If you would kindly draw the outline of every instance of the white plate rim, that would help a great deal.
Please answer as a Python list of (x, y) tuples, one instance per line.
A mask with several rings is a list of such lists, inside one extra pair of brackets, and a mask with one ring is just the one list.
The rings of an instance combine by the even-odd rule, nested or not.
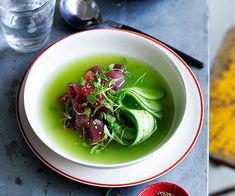
[[(202, 126), (204, 111), (204, 107), (202, 93), (197, 80), (195, 76), (191, 70), (185, 62), (174, 52), (166, 46), (163, 44), (153, 39), (141, 34), (129, 31), (124, 30), (112, 29), (106, 29), (104, 30), (109, 30), (122, 31), (137, 35), (147, 39), (159, 45), (167, 51), (167, 52), (173, 56), (184, 66), (191, 76), (194, 82), (197, 89), (200, 100), (200, 118), (196, 133), (194, 138), (191, 144), (183, 155), (172, 165), (165, 170), (148, 178), (143, 179), (138, 181), (122, 184), (121, 183), (115, 184), (102, 183), (90, 181), (85, 180), (72, 175), (68, 174), (51, 164), (40, 155), (31, 143), (29, 138), (27, 136), (23, 127), (20, 115), (19, 109), (20, 93), (23, 87), (24, 80), (26, 79), (31, 67), (32, 67), (35, 61), (48, 49), (58, 42), (69, 37), (79, 33), (75, 33), (71, 35), (64, 37), (53, 43), (46, 48), (41, 52), (37, 56), (27, 68), (22, 76), (18, 87), (16, 99), (16, 114), (18, 123), (23, 136), (26, 142), (37, 157), (49, 167), (59, 173), (70, 179), (87, 184), (96, 186), (107, 187), (119, 187), (130, 186), (140, 184), (151, 180), (161, 176), (169, 171), (179, 164), (186, 156), (189, 153), (196, 141), (200, 132)], [(100, 29), (97, 29), (93, 30), (88, 30), (91, 31), (102, 30)]]

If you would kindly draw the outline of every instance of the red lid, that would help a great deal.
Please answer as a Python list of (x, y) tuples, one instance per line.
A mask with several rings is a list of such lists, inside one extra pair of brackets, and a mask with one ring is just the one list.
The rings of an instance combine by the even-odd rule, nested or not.
[(152, 184), (146, 187), (140, 192), (138, 196), (157, 196), (157, 193), (164, 192), (170, 193), (174, 195), (175, 196), (189, 196), (189, 195), (184, 189), (177, 185), (173, 183), (165, 182), (158, 182), (153, 184)]

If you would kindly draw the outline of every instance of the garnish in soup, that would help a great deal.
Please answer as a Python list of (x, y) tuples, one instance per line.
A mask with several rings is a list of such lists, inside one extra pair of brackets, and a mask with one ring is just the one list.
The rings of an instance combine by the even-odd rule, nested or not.
[(92, 146), (91, 153), (98, 152), (106, 148), (110, 142), (114, 141), (124, 146), (133, 146), (141, 143), (150, 137), (158, 128), (158, 122), (162, 117), (162, 105), (160, 101), (165, 96), (165, 92), (160, 89), (152, 89), (147, 86), (143, 87), (137, 87), (137, 84), (143, 80), (147, 73), (146, 71), (138, 78), (132, 86), (123, 88), (123, 85), (127, 77), (132, 77), (131, 73), (127, 71), (126, 63), (122, 64), (109, 64), (105, 66), (96, 65), (87, 70), (84, 76), (76, 83), (70, 83), (67, 85), (65, 94), (60, 99), (64, 109), (64, 128), (71, 129), (79, 131), (82, 136), (84, 144), (87, 145)]
[[(122, 163), (138, 159), (152, 152), (162, 144), (172, 133), (171, 125), (172, 126), (174, 111), (174, 101), (169, 87), (167, 83), (160, 73), (156, 70), (155, 65), (149, 65), (137, 59), (130, 57), (124, 57), (120, 55), (106, 54), (97, 54), (74, 60), (65, 64), (59, 69), (52, 74), (41, 90), (40, 112), (41, 122), (47, 132), (49, 137), (57, 147), (69, 154), (76, 159), (97, 164), (113, 164)], [(91, 123), (90, 127), (86, 123)], [(96, 66), (97, 62), (101, 65)], [(79, 123), (83, 123), (82, 127)], [(60, 100), (58, 103), (58, 96)]]

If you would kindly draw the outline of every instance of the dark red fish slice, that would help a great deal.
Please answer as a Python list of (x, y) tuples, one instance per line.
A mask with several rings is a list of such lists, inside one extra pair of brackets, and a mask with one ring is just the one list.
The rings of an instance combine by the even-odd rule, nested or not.
[(117, 70), (121, 72), (124, 72), (124, 68), (122, 64), (114, 64), (114, 70), (117, 71)]
[[(94, 120), (96, 121), (91, 122), (90, 128), (88, 132), (89, 135), (92, 141), (93, 142), (97, 142), (101, 140), (103, 136), (104, 132), (104, 125), (103, 121), (99, 120)], [(96, 123), (93, 123), (94, 122)]]
[(106, 76), (113, 79), (113, 83), (109, 86), (112, 88), (114, 89), (112, 90), (119, 90), (120, 86), (124, 83), (124, 76), (122, 72), (120, 71), (111, 71), (107, 73)]
[(96, 74), (97, 73), (99, 69), (98, 65), (94, 66), (87, 71), (89, 72), (90, 71), (94, 74)]
[(94, 78), (95, 72), (94, 74), (91, 70), (87, 72), (85, 76), (85, 80), (88, 82), (92, 81)]

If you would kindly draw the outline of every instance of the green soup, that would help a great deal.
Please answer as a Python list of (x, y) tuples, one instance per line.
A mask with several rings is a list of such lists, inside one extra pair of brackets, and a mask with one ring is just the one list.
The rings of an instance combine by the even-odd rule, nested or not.
[(129, 87), (133, 86), (137, 79), (146, 72), (146, 74), (143, 80), (136, 85), (139, 87), (148, 86), (149, 88), (156, 89), (164, 89), (166, 96), (162, 99), (163, 111), (163, 118), (158, 121), (158, 130), (144, 142), (135, 146), (123, 146), (114, 141), (109, 144), (106, 149), (98, 153), (90, 154), (91, 148), (85, 145), (80, 134), (76, 131), (63, 128), (63, 110), (58, 103), (58, 97), (64, 94), (67, 84), (73, 82), (77, 82), (86, 72), (89, 68), (97, 64), (103, 65), (115, 63), (123, 64), (124, 56), (112, 55), (94, 55), (96, 56), (91, 56), (68, 63), (55, 73), (51, 77), (47, 82), (47, 87), (41, 91), (41, 101), (40, 105), (41, 109), (41, 117), (44, 128), (48, 131), (49, 137), (56, 142), (59, 147), (74, 157), (84, 161), (92, 163), (105, 164), (123, 163), (129, 161), (139, 158), (149, 153), (161, 145), (170, 135), (170, 128), (172, 124), (174, 108), (172, 96), (167, 84), (161, 75), (152, 67), (136, 59), (125, 56), (127, 63), (127, 70), (132, 74), (132, 78), (126, 77), (123, 87)]

